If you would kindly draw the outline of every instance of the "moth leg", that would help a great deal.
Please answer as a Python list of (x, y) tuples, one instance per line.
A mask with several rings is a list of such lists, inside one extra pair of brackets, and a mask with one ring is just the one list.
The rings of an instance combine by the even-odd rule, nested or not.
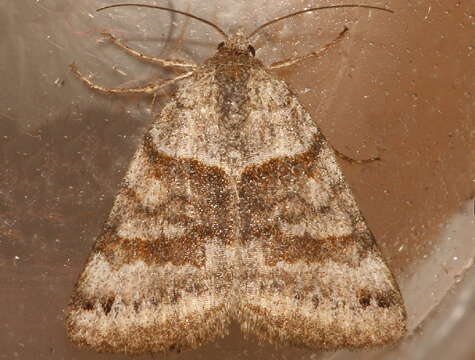
[(70, 65), (71, 69), (79, 79), (86, 83), (90, 88), (109, 94), (117, 94), (138, 93), (153, 94), (159, 89), (191, 76), (195, 72), (190, 71), (183, 74), (179, 75), (174, 78), (157, 83), (151, 83), (141, 86), (129, 88), (109, 88), (98, 85), (93, 82), (85, 76), (81, 74), (76, 65), (74, 63)]
[(332, 147), (335, 154), (336, 155), (343, 160), (344, 160), (350, 163), (363, 164), (375, 161), (378, 161), (382, 159), (378, 156), (373, 157), (366, 159), (354, 159), (345, 155), (337, 150), (333, 147)]
[(349, 29), (345, 25), (345, 27), (336, 38), (322, 48), (305, 55), (288, 59), (273, 63), (268, 67), (271, 69), (275, 69), (287, 67), (312, 57), (319, 57), (325, 55), (327, 50), (331, 49), (333, 47), (340, 41), (343, 39), (345, 34)]
[(196, 69), (197, 65), (192, 63), (187, 63), (183, 61), (176, 59), (165, 59), (149, 56), (141, 53), (131, 48), (120, 40), (115, 37), (111, 34), (103, 31), (102, 35), (108, 37), (110, 41), (128, 53), (145, 61), (146, 61), (161, 65), (165, 67), (173, 67), (182, 69), (184, 71), (189, 70)]

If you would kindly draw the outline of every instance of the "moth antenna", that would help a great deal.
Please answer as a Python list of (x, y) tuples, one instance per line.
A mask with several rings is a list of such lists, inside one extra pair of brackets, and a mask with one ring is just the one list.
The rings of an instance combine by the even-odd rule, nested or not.
[(319, 7), (311, 8), (299, 11), (277, 18), (270, 21), (260, 26), (251, 33), (247, 38), (250, 39), (258, 32), (264, 28), (272, 24), (285, 19), (304, 13), (327, 9), (342, 8), (362, 8), (380, 10), (392, 13), (395, 11), (386, 8), (366, 5), (344, 4), (342, 5), (325, 6)]
[(228, 36), (220, 27), (213, 23), (207, 20), (186, 12), (170, 8), (152, 5), (142, 4), (122, 3), (124, 4), (118, 4), (106, 6), (98, 9), (95, 11), (100, 11), (116, 7), (132, 6), (141, 7), (152, 8), (171, 12), (187, 16), (194, 19), (202, 22), (210, 26), (216, 30), (226, 39)]

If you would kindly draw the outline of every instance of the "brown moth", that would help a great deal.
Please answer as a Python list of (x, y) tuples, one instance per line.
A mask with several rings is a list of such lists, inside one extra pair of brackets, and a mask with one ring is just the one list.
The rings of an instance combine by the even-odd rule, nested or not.
[[(145, 57), (110, 35), (114, 43), (130, 53), (185, 72), (171, 81), (130, 89), (107, 89), (96, 85), (73, 69), (90, 87), (109, 93), (152, 92), (172, 82), (181, 81), (179, 88), (154, 121), (134, 156), (107, 220), (75, 288), (66, 322), (69, 337), (77, 345), (103, 351), (130, 353), (156, 352), (194, 348), (226, 334), (231, 321), (237, 321), (246, 337), (251, 334), (261, 342), (308, 347), (319, 349), (357, 348), (394, 342), (406, 331), (406, 313), (398, 285), (383, 259), (335, 159), (335, 154), (310, 116), (284, 82), (273, 74), (272, 69), (291, 65), (311, 56), (318, 56), (341, 39), (346, 31), (320, 51), (267, 66), (257, 59), (249, 39), (263, 27), (289, 16), (332, 7), (308, 9), (270, 21), (247, 36), (240, 32), (229, 36), (214, 24), (181, 11), (147, 5), (139, 5), (180, 13), (210, 24), (225, 37), (214, 56), (200, 66), (179, 61)], [(349, 5), (343, 7), (373, 7)]]

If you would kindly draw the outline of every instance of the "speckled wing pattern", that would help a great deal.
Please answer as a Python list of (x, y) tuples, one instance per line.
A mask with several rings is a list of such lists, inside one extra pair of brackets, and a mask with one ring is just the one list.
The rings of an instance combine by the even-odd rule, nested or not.
[(371, 234), (335, 161), (334, 154), (322, 137), (318, 135), (307, 152), (290, 157), (275, 159), (265, 164), (247, 168), (242, 177), (240, 186), (243, 264), (239, 316), (244, 333), (253, 333), (262, 341), (323, 349), (354, 348), (388, 343), (402, 336), (405, 330), (405, 311), (400, 293), (393, 277), (383, 260)]
[(157, 151), (149, 133), (136, 153), (124, 182), (116, 198), (109, 218), (77, 285), (67, 322), (70, 336), (79, 346), (90, 346), (101, 351), (136, 353), (147, 351), (178, 350), (183, 347), (197, 346), (224, 332), (229, 321), (228, 300), (233, 282), (227, 263), (232, 260), (233, 222), (229, 190), (224, 173), (218, 169), (204, 166), (195, 161), (175, 159)]
[(237, 319), (245, 335), (254, 335), (260, 341), (324, 349), (351, 348), (382, 344), (397, 340), (405, 333), (406, 314), (398, 286), (383, 260), (335, 160), (334, 154), (311, 118), (285, 84), (246, 51), (229, 43), (184, 81), (145, 136), (131, 163), (107, 221), (76, 286), (67, 320), (68, 334), (75, 344), (101, 351), (139, 353), (195, 348), (227, 333), (229, 322)]

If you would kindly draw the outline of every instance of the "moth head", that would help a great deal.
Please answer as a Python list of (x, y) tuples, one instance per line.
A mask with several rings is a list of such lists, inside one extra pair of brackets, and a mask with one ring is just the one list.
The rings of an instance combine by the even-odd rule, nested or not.
[(251, 44), (246, 35), (245, 36), (243, 32), (239, 31), (234, 34), (227, 37), (226, 40), (218, 44), (218, 52), (227, 53), (240, 54), (244, 54), (252, 56), (255, 56), (255, 48)]

